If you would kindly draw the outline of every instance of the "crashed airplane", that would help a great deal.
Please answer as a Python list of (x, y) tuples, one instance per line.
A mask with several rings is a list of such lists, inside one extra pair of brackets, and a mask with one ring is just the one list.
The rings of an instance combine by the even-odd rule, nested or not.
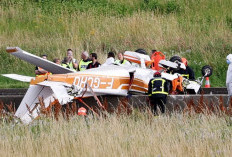
[[(136, 52), (128, 51), (124, 52), (124, 58), (130, 61), (132, 64), (131, 66), (119, 65), (115, 65), (103, 66), (78, 72), (66, 68), (47, 60), (45, 60), (35, 55), (29, 53), (17, 47), (8, 47), (5, 51), (21, 59), (44, 69), (52, 73), (52, 75), (45, 75), (38, 77), (31, 77), (14, 74), (3, 74), (3, 76), (13, 79), (25, 82), (30, 82), (29, 88), (15, 114), (19, 118), (25, 123), (29, 123), (39, 115), (39, 106), (37, 105), (39, 102), (39, 97), (42, 97), (44, 101), (45, 107), (48, 107), (51, 102), (57, 101), (62, 105), (69, 103), (80, 97), (82, 98), (94, 96), (107, 95), (113, 95), (126, 96), (130, 93), (145, 94), (148, 89), (148, 84), (153, 75), (157, 71), (147, 68), (153, 62), (148, 55), (141, 54)], [(159, 66), (163, 67), (162, 77), (172, 82), (172, 90), (178, 90), (182, 91), (187, 90), (192, 90), (197, 94), (202, 84), (202, 80), (193, 81), (183, 78), (179, 73), (172, 74), (166, 73), (164, 69), (171, 68), (176, 69), (180, 68), (185, 69), (185, 65), (182, 63), (178, 63), (164, 60), (160, 60)], [(206, 69), (204, 77), (210, 72)]]

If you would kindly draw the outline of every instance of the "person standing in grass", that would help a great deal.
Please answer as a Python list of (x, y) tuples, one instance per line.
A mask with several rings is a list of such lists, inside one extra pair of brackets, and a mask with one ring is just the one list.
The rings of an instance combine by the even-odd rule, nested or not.
[(119, 52), (121, 53), (118, 53), (118, 60), (115, 61), (116, 64), (122, 64), (127, 65), (131, 65), (130, 62), (125, 59), (124, 58), (123, 53)]
[(96, 68), (100, 66), (101, 65), (98, 61), (97, 58), (97, 54), (95, 53), (91, 53), (90, 56), (91, 61), (92, 59), (92, 63), (90, 63), (87, 67), (87, 69)]
[(229, 54), (226, 58), (227, 64), (229, 64), (227, 72), (226, 83), (227, 88), (228, 92), (228, 95), (231, 96), (232, 96), (232, 54)]
[(89, 64), (93, 62), (89, 59), (89, 53), (87, 51), (83, 51), (85, 52), (82, 52), (81, 57), (82, 58), (80, 62), (79, 63), (78, 67), (78, 71), (81, 71), (86, 70)]
[(68, 49), (67, 52), (67, 57), (66, 55), (67, 59), (67, 64), (69, 68), (69, 69), (76, 70), (78, 65), (77, 60), (73, 57), (73, 53), (72, 49)]
[(115, 63), (115, 56), (114, 52), (109, 52), (105, 63), (101, 65), (104, 66), (110, 65)]
[(64, 68), (72, 69), (69, 67), (70, 63), (69, 65), (69, 61), (68, 57), (64, 57), (64, 61), (63, 59), (61, 66), (66, 67)]
[(55, 58), (54, 57), (53, 62), (59, 65), (61, 64), (60, 61), (60, 59), (59, 58)]
[(165, 79), (161, 77), (161, 73), (159, 72), (155, 72), (154, 74), (154, 78), (153, 78), (149, 81), (148, 88), (148, 94), (151, 107), (153, 107), (153, 112), (156, 116), (157, 114), (157, 105), (160, 109), (161, 113), (165, 113), (165, 106), (168, 94), (169, 88), (169, 82)]

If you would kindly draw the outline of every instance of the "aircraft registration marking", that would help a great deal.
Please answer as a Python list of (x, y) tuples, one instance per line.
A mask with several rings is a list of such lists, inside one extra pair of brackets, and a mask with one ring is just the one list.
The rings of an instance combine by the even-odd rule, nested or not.
[(102, 77), (86, 76), (76, 76), (74, 79), (74, 84), (83, 88), (87, 82), (88, 82), (91, 88), (97, 89), (101, 88), (112, 89), (113, 87), (114, 82), (114, 78), (112, 77)]

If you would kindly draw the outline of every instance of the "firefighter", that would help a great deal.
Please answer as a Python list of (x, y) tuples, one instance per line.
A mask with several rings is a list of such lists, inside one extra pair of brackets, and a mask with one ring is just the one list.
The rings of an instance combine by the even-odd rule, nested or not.
[(127, 65), (131, 65), (129, 61), (125, 59), (124, 58), (123, 53), (119, 52), (121, 53), (118, 53), (118, 60), (115, 61), (116, 64), (122, 64)]
[(226, 84), (228, 92), (228, 95), (231, 96), (232, 96), (232, 54), (230, 54), (225, 58), (227, 59), (227, 63), (229, 66), (228, 67), (226, 80)]
[(148, 92), (150, 104), (153, 108), (154, 106), (154, 114), (157, 115), (157, 106), (159, 107), (161, 112), (164, 113), (165, 113), (165, 106), (168, 94), (169, 88), (169, 82), (165, 79), (161, 77), (161, 73), (159, 72), (155, 72), (154, 74), (154, 78), (153, 78), (149, 81), (148, 88)]
[(81, 57), (82, 58), (80, 62), (79, 63), (78, 67), (78, 71), (81, 71), (86, 70), (89, 64), (92, 63), (92, 62), (89, 57), (89, 55), (87, 51), (83, 51), (85, 52), (82, 52)]
[(184, 77), (191, 80), (195, 80), (195, 78), (194, 71), (188, 66), (188, 62), (186, 58), (181, 58), (182, 63), (184, 63), (186, 67), (186, 69), (181, 71), (183, 72), (181, 73), (183, 77)]

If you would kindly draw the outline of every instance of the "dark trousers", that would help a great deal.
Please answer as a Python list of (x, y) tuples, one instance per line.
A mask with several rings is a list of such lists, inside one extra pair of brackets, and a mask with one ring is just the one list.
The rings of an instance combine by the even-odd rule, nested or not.
[(153, 112), (156, 116), (157, 114), (157, 106), (158, 106), (161, 112), (161, 113), (165, 113), (165, 106), (167, 97), (165, 96), (161, 97), (149, 97), (150, 100), (150, 104), (153, 109)]

